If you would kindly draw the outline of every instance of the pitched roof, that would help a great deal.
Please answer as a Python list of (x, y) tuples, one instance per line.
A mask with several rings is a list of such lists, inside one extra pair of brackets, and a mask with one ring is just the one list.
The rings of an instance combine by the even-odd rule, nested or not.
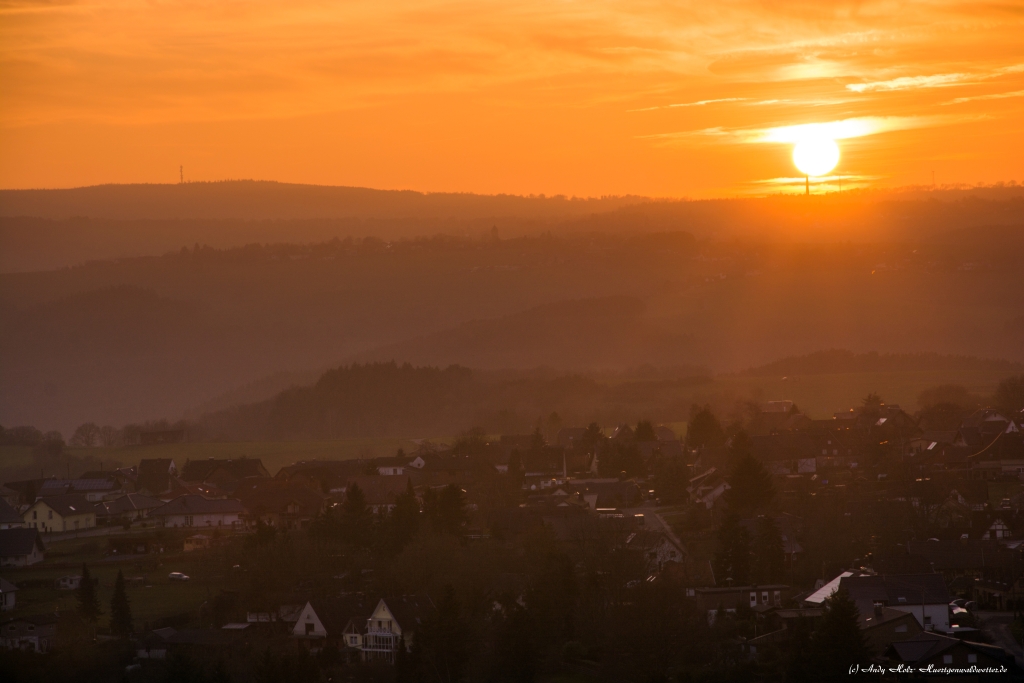
[(1003, 649), (995, 646), (963, 640), (928, 631), (924, 631), (905, 640), (892, 643), (888, 651), (894, 654), (903, 662), (921, 662), (931, 659), (960, 644), (998, 660), (1007, 660), (1007, 655)]
[(163, 501), (138, 493), (129, 493), (114, 500), (104, 503), (107, 513), (113, 515), (157, 508), (164, 505)]
[(44, 503), (57, 513), (63, 517), (94, 513), (95, 511), (94, 503), (90, 502), (84, 494), (76, 493), (70, 494), (58, 495), (41, 498), (34, 503), (32, 507)]
[(15, 592), (19, 590), (14, 584), (0, 577), (0, 594), (6, 594)]
[(14, 557), (30, 555), (35, 547), (41, 551), (46, 550), (37, 529), (31, 528), (14, 528), (10, 529), (0, 530), (0, 557)]
[(17, 511), (2, 498), (0, 498), (0, 524), (18, 524), (23, 523), (23, 518)]
[(266, 512), (282, 513), (287, 511), (288, 506), (292, 504), (298, 505), (300, 514), (317, 515), (323, 508), (325, 499), (321, 494), (302, 484), (292, 483), (274, 479), (259, 479), (246, 482), (234, 492), (241, 500), (245, 509), (251, 513), (259, 514)]
[(209, 478), (217, 471), (221, 471), (226, 475), (236, 479), (241, 479), (247, 477), (269, 477), (269, 473), (263, 465), (260, 458), (220, 459), (210, 458), (206, 460), (188, 460), (182, 470), (180, 478), (185, 481), (192, 482), (202, 482)]
[(209, 499), (203, 496), (194, 494), (186, 494), (178, 497), (160, 507), (154, 509), (150, 512), (150, 516), (186, 515), (193, 514), (243, 513), (243, 507), (240, 501), (233, 499)]
[(144, 459), (140, 461), (137, 481), (139, 488), (152, 493), (160, 493), (169, 489), (171, 485), (171, 477), (170, 472), (174, 461), (170, 459), (161, 458), (159, 459)]
[(948, 604), (950, 600), (948, 589), (941, 574), (906, 574), (902, 575), (868, 576), (854, 576), (841, 578), (840, 588), (846, 589), (862, 614), (871, 612), (875, 603), (880, 602), (890, 606), (907, 605)]

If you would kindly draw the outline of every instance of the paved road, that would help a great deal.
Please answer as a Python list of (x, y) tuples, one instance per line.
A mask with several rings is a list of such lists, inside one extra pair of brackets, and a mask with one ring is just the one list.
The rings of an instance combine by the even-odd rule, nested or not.
[(993, 643), (1015, 656), (1018, 665), (1024, 666), (1024, 650), (1020, 642), (1015, 641), (1009, 627), (1014, 615), (1010, 612), (996, 612), (980, 611), (975, 613), (982, 627), (992, 635)]

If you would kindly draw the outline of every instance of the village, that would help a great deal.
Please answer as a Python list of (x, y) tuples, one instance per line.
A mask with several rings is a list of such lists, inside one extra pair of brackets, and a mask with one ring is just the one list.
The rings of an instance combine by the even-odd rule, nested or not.
[[(191, 460), (148, 458), (133, 466), (75, 476), (4, 482), (0, 504), (0, 648), (31, 663), (88, 642), (116, 669), (146, 681), (186, 667), (195, 680), (242, 680), (287, 670), (291, 680), (320, 680), (342, 671), (351, 680), (428, 680), (416, 673), (443, 660), (453, 673), (443, 680), (635, 680), (655, 680), (684, 670), (745, 672), (754, 678), (799, 668), (818, 632), (840, 617), (843, 596), (860, 633), (852, 645), (880, 666), (990, 667), (1020, 677), (1024, 660), (1024, 415), (987, 407), (967, 414), (954, 429), (930, 429), (926, 421), (872, 396), (828, 419), (810, 419), (790, 401), (766, 401), (739, 427), (724, 427), (709, 407), (693, 406), (685, 437), (646, 421), (603, 429), (596, 424), (499, 437), (472, 430), (447, 443), (423, 441), (386, 458), (298, 461), (272, 474), (258, 458)], [(143, 434), (156, 443), (183, 434)]]

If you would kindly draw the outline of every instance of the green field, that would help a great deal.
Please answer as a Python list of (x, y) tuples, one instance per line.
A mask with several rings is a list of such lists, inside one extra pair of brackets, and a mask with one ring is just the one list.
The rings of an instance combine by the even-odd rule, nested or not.
[[(87, 456), (109, 462), (109, 467), (135, 465), (142, 459), (155, 458), (172, 458), (180, 469), (186, 461), (213, 458), (259, 458), (273, 476), (281, 467), (303, 460), (339, 460), (393, 456), (400, 447), (408, 451), (416, 447), (412, 440), (399, 438), (363, 438), (325, 441), (290, 442), (220, 442), (186, 443), (113, 448), (65, 449), (69, 455)], [(32, 448), (4, 446), (0, 448), (0, 469), (25, 467), (32, 464)], [(450, 443), (453, 439), (440, 437), (432, 441)]]
[[(211, 568), (211, 551), (163, 555), (153, 554), (121, 559), (106, 554), (108, 537), (103, 536), (51, 542), (44, 539), (47, 549), (45, 561), (27, 568), (5, 568), (3, 577), (19, 586), (15, 611), (9, 616), (20, 616), (75, 609), (77, 605), (74, 591), (59, 590), (54, 587), (54, 580), (64, 576), (81, 574), (81, 563), (86, 562), (93, 577), (98, 580), (97, 594), (104, 612), (99, 621), (102, 627), (109, 616), (109, 606), (118, 569), (123, 571), (126, 578), (145, 577), (141, 585), (129, 583), (127, 591), (136, 625), (140, 627), (147, 622), (172, 615), (196, 611), (222, 583)], [(171, 571), (181, 571), (193, 578), (188, 582), (171, 582), (167, 577)]]

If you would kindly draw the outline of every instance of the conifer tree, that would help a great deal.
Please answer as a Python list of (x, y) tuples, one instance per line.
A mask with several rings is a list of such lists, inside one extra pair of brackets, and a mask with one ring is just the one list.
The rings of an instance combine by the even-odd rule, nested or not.
[(766, 515), (758, 518), (753, 544), (754, 568), (754, 580), (759, 583), (775, 583), (781, 581), (783, 577), (785, 560), (785, 551), (782, 536), (774, 520)]
[(868, 649), (859, 625), (859, 611), (848, 592), (841, 585), (838, 590), (825, 601), (825, 612), (813, 637), (814, 650), (821, 662), (821, 670), (824, 680), (846, 679), (849, 666), (856, 664), (863, 664), (867, 661)]
[(79, 614), (88, 621), (95, 623), (101, 613), (100, 605), (96, 593), (96, 589), (88, 569), (87, 565), (83, 562), (81, 581), (77, 591), (78, 607)]
[(750, 541), (748, 532), (739, 523), (739, 518), (734, 514), (730, 514), (721, 526), (718, 533), (719, 546), (714, 559), (714, 568), (717, 582), (724, 584), (730, 579), (733, 585), (743, 585), (749, 582), (750, 574)]
[(123, 572), (119, 569), (110, 606), (111, 610), (110, 625), (113, 634), (122, 637), (129, 637), (133, 631), (133, 623), (129, 600), (126, 593)]

